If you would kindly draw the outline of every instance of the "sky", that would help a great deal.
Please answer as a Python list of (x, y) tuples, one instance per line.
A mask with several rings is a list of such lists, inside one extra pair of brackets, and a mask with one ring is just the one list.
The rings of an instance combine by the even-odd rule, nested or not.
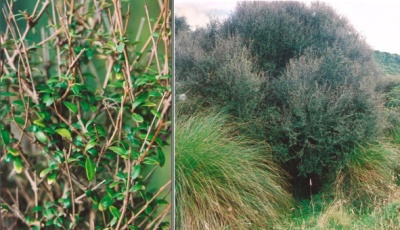
[[(375, 0), (347, 0), (326, 0), (320, 2), (326, 2), (335, 9), (338, 14), (345, 16), (359, 33), (365, 38), (367, 42), (374, 50), (378, 50), (384, 52), (395, 53), (400, 54), (400, 0), (383, 0), (379, 1)], [(202, 26), (206, 25), (210, 17), (222, 19), (226, 17), (233, 12), (238, 0), (216, 0), (212, 1), (206, 0), (174, 0), (175, 10), (176, 16), (185, 16), (193, 29)], [(300, 2), (313, 2), (310, 0), (304, 0)]]

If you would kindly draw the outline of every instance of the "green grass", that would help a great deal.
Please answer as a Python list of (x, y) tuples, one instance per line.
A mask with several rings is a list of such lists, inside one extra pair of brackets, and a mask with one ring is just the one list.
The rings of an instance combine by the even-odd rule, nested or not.
[(287, 185), (284, 178), (285, 173), (273, 162), (269, 148), (262, 143), (256, 143), (236, 134), (236, 130), (234, 126), (226, 122), (227, 118), (224, 114), (215, 112), (215, 110), (208, 109), (191, 116), (185, 115), (178, 110), (176, 117), (175, 151), (176, 171), (176, 194), (177, 208), (176, 213), (177, 229), (260, 229), (273, 228), (285, 215), (292, 206), (292, 199), (287, 190)]

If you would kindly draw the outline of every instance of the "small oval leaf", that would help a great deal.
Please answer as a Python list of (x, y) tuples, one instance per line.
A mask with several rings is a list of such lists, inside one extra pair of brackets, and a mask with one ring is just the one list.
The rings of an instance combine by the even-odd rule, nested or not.
[(92, 141), (88, 143), (85, 147), (84, 152), (86, 152), (90, 149), (94, 147), (97, 143)]
[(142, 123), (144, 120), (142, 116), (136, 113), (133, 113), (132, 116), (133, 120), (139, 123)]
[(39, 131), (35, 133), (36, 138), (41, 142), (45, 144), (47, 143), (47, 136), (41, 131)]
[(74, 104), (69, 102), (63, 102), (63, 103), (72, 113), (76, 114), (78, 112), (78, 108), (77, 105)]
[(57, 175), (56, 172), (52, 172), (47, 178), (47, 182), (49, 185), (53, 184), (56, 180)]
[(1, 137), (3, 141), (4, 145), (8, 145), (10, 142), (10, 133), (6, 130), (1, 130)]
[(116, 51), (119, 53), (122, 53), (124, 51), (125, 45), (125, 44), (121, 42), (122, 43), (118, 43), (120, 44), (116, 47)]
[(112, 206), (109, 206), (109, 209), (112, 215), (116, 218), (120, 218), (120, 214), (121, 215), (119, 210), (114, 206), (110, 205)]
[(19, 151), (16, 149), (9, 147), (7, 147), (8, 153), (12, 154), (14, 156), (18, 156), (19, 155)]
[(15, 170), (19, 175), (22, 171), (23, 167), (22, 161), (20, 157), (16, 157), (13, 162), (13, 165)]
[(88, 156), (86, 157), (85, 166), (86, 172), (88, 180), (91, 181), (94, 179), (95, 174), (95, 170), (94, 166), (91, 161), (89, 157)]
[(69, 140), (71, 139), (71, 134), (69, 130), (65, 128), (58, 128), (60, 129), (56, 129), (55, 132), (56, 132), (63, 137)]
[(37, 125), (42, 127), (46, 127), (46, 126), (43, 119), (37, 119), (32, 122)]
[(140, 164), (136, 164), (133, 168), (131, 174), (131, 179), (133, 180), (137, 178), (137, 176), (138, 178), (141, 172), (141, 166)]
[(47, 168), (43, 170), (42, 170), (40, 174), (39, 173), (40, 178), (42, 178), (48, 174), (48, 173), (52, 171), (52, 169), (51, 168)]
[(116, 146), (113, 146), (109, 147), (110, 150), (120, 155), (124, 156), (126, 155), (125, 152), (126, 152), (122, 147)]

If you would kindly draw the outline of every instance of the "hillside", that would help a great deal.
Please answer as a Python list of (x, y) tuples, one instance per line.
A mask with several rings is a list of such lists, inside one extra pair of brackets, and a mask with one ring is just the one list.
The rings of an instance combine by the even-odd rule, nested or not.
[(376, 62), (380, 65), (384, 72), (389, 75), (400, 75), (400, 55), (386, 52), (374, 51), (374, 54)]

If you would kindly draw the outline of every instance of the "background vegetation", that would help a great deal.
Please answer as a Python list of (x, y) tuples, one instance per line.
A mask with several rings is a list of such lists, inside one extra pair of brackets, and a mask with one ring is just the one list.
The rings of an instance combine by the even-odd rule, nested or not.
[(3, 15), (1, 31), (0, 82), (1, 185), (0, 210), (1, 217), (0, 228), (11, 229), (167, 229), (171, 225), (166, 217), (170, 211), (170, 177), (154, 182), (153, 173), (166, 162), (164, 151), (168, 144), (170, 120), (169, 109), (171, 100), (170, 69), (171, 50), (170, 5), (168, 1), (153, 4), (150, 8), (142, 2), (134, 11), (141, 13), (131, 15), (129, 1), (97, 1), (81, 4), (74, 1), (38, 1), (21, 11), (14, 8), (14, 1), (7, 1), (1, 6)]
[[(177, 95), (185, 95), (180, 116), (187, 115), (211, 106), (217, 106), (220, 113), (229, 114), (228, 124), (239, 124), (236, 133), (256, 142), (270, 146), (271, 151), (264, 151), (265, 160), (282, 166), (281, 175), (289, 174), (288, 181), (291, 185), (290, 191), (300, 205), (292, 213), (290, 224), (274, 224), (273, 228), (360, 228), (373, 228), (389, 220), (393, 227), (398, 219), (374, 219), (369, 223), (356, 222), (358, 218), (377, 215), (392, 215), (382, 211), (387, 206), (394, 205), (398, 197), (397, 174), (399, 169), (397, 144), (399, 123), (397, 95), (399, 81), (395, 69), (388, 75), (388, 66), (395, 66), (394, 55), (384, 61), (381, 54), (373, 51), (346, 19), (339, 15), (330, 7), (323, 3), (306, 4), (295, 2), (241, 2), (227, 20), (210, 22), (206, 27), (191, 31), (183, 18), (178, 18), (176, 44), (176, 67)], [(191, 162), (180, 160), (177, 156), (177, 167), (194, 167)], [(190, 182), (191, 178), (177, 170), (177, 179)], [(201, 132), (201, 128), (188, 130), (186, 135), (194, 135)], [(188, 147), (184, 145), (177, 145), (177, 154)], [(211, 172), (203, 175), (211, 180), (215, 176)], [(186, 128), (183, 123), (177, 123), (177, 130)], [(194, 148), (189, 148), (194, 152), (185, 154), (203, 154)], [(178, 212), (182, 204), (177, 199)], [(200, 136), (198, 142), (208, 140)], [(225, 156), (220, 151), (214, 155)], [(197, 112), (194, 117), (205, 115)], [(208, 196), (207, 190), (203, 196)], [(385, 218), (398, 218), (394, 216)]]

